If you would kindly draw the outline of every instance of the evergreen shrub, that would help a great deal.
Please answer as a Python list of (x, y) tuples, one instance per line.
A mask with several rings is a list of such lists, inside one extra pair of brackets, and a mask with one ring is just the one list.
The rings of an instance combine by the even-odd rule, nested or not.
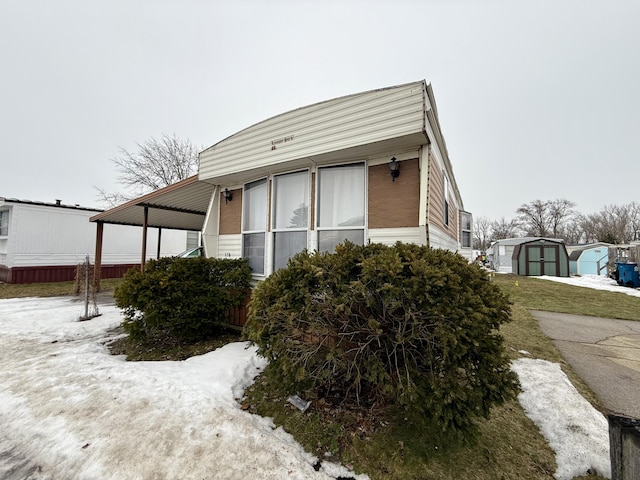
[(227, 324), (226, 315), (231, 307), (242, 305), (245, 300), (247, 291), (250, 287), (251, 271), (245, 259), (188, 258), (166, 257), (146, 262), (144, 274), (138, 269), (131, 269), (126, 273), (122, 282), (115, 290), (114, 295), (117, 306), (123, 309), (124, 315), (123, 327), (132, 340), (155, 341), (195, 342), (213, 337)]
[(402, 411), (430, 421), (436, 420), (446, 431), (472, 431), (477, 418), (488, 416), (491, 408), (515, 397), (518, 390), (517, 378), (510, 368), (499, 326), (510, 320), (510, 301), (479, 266), (470, 264), (461, 256), (448, 251), (399, 242), (392, 247), (376, 244), (357, 246), (348, 242), (337, 247), (335, 254), (302, 252), (293, 257), (286, 268), (278, 270), (254, 289), (244, 334), (258, 345), (260, 354), (269, 359), (271, 373), (277, 376), (290, 393), (305, 392), (337, 399), (346, 405), (374, 407), (400, 406)]

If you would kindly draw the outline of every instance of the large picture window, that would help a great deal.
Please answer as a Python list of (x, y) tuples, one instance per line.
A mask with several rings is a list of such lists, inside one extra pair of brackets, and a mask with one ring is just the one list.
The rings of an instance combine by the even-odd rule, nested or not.
[(309, 223), (309, 175), (307, 171), (273, 176), (272, 224), (273, 238), (273, 259), (274, 271), (284, 267), (292, 256), (306, 248)]
[(4, 211), (0, 211), (0, 236), (8, 236), (9, 218), (9, 211), (7, 210), (2, 210)]
[(265, 274), (265, 248), (267, 217), (267, 180), (264, 179), (244, 185), (243, 194), (243, 217), (242, 224), (243, 258), (246, 258), (253, 273), (261, 275)]
[(317, 174), (317, 214), (318, 250), (322, 252), (335, 250), (335, 246), (347, 240), (360, 245), (364, 244), (366, 171), (364, 163), (356, 163), (347, 165), (319, 168)]

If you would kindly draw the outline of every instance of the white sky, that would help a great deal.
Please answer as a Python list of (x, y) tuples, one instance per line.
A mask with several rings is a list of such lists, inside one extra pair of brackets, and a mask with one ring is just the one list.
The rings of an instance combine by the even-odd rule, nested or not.
[[(101, 316), (85, 322), (76, 321), (84, 312), (81, 302), (68, 297), (0, 300), (0, 433), (0, 479), (21, 470), (26, 476), (37, 465), (41, 470), (28, 478), (101, 478), (105, 479), (170, 478), (192, 479), (212, 477), (228, 479), (241, 478), (319, 480), (354, 474), (322, 457), (322, 468), (317, 473), (312, 466), (319, 459), (302, 448), (287, 432), (274, 426), (273, 421), (241, 410), (238, 400), (266, 363), (245, 343), (233, 343), (215, 351), (180, 362), (126, 362), (122, 356), (110, 356), (104, 344), (110, 336), (109, 330), (121, 322), (121, 314), (115, 306), (100, 306)], [(608, 421), (577, 392), (558, 364), (534, 358), (522, 350), (522, 357), (512, 363), (512, 369), (518, 374), (523, 390), (518, 398), (527, 415), (534, 421), (556, 455), (556, 480), (569, 480), (592, 469), (610, 479)], [(563, 280), (584, 287), (626, 292), (635, 290), (615, 285), (614, 280), (592, 276)], [(355, 476), (358, 480), (369, 478), (365, 472)]]
[(636, 0), (496, 0), (290, 1), (120, 0), (3, 0), (0, 10), (0, 196), (101, 207), (93, 185), (118, 190), (114, 166), (110, 161), (122, 147), (131, 150), (149, 138), (173, 133), (205, 148), (248, 126), (292, 109), (339, 96), (425, 79), (433, 85), (443, 131), (466, 209), (479, 216), (512, 218), (520, 205), (538, 199), (566, 198), (575, 202), (580, 213), (593, 213), (610, 204), (622, 204), (637, 200), (640, 111), (640, 3)]

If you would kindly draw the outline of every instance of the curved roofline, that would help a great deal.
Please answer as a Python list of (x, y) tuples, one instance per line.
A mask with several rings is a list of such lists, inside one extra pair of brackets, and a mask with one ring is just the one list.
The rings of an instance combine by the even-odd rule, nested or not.
[(393, 86), (369, 90), (352, 94), (337, 97), (296, 108), (264, 119), (238, 131), (230, 135), (201, 151), (200, 150), (199, 155), (212, 149), (231, 138), (255, 127), (262, 124), (286, 115), (292, 114), (292, 113), (336, 101), (356, 97), (365, 94), (390, 90), (399, 88), (403, 88), (415, 85), (421, 85), (426, 92), (427, 86), (426, 80), (423, 80), (401, 84)]

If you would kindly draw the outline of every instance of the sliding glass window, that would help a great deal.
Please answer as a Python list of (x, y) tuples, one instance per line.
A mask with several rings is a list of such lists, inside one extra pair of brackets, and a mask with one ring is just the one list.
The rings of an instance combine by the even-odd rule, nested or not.
[(273, 238), (273, 270), (275, 271), (286, 266), (289, 259), (297, 253), (307, 248), (307, 239), (309, 224), (309, 171), (303, 171), (287, 174), (273, 176), (272, 224)]
[(319, 168), (317, 175), (317, 209), (318, 251), (323, 252), (331, 252), (335, 251), (335, 246), (347, 240), (360, 245), (364, 244), (366, 183), (366, 172), (364, 163), (356, 163), (347, 165)]
[(242, 223), (243, 257), (247, 259), (250, 267), (253, 273), (261, 275), (265, 274), (265, 248), (267, 217), (267, 180), (263, 179), (245, 185), (243, 193), (243, 219)]

